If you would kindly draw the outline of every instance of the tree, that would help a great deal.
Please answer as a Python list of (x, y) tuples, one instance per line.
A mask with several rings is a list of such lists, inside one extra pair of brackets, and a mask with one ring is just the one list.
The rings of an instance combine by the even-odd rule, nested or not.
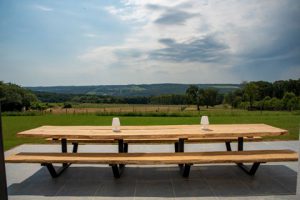
[(290, 110), (289, 106), (291, 106), (291, 102), (290, 105), (288, 105), (289, 101), (294, 98), (296, 97), (294, 93), (290, 92), (286, 92), (284, 95), (282, 100), (284, 108), (288, 110)]
[(248, 99), (250, 107), (250, 110), (253, 106), (253, 104), (256, 99), (258, 95), (258, 88), (256, 84), (252, 82), (245, 84), (244, 89), (245, 94), (247, 99)]
[(19, 86), (15, 84), (7, 83), (0, 82), (0, 97), (4, 98), (4, 100), (2, 104), (3, 111), (20, 111), (24, 108), (29, 109), (33, 102), (37, 102), (38, 100), (36, 96), (30, 91)]
[(212, 106), (216, 105), (218, 92), (217, 90), (210, 88), (206, 89), (205, 89), (203, 93), (203, 96), (204, 106), (205, 104), (208, 109), (208, 106)]
[(199, 112), (200, 108), (200, 96), (203, 90), (199, 90), (199, 88), (198, 87), (194, 85), (190, 85), (186, 91), (187, 99), (188, 97), (188, 102), (191, 104), (195, 104), (197, 105), (197, 109)]

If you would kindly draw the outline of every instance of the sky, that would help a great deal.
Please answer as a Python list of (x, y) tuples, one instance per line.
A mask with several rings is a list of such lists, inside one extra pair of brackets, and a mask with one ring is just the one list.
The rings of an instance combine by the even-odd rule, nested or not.
[(184, 0), (124, 0), (120, 1), (110, 0), (106, 1), (100, 0), (75, 1), (69, 0), (0, 0), (0, 80), (26, 86), (88, 85), (174, 83), (241, 83), (242, 81), (296, 79), (300, 78), (300, 0), (295, 0)]

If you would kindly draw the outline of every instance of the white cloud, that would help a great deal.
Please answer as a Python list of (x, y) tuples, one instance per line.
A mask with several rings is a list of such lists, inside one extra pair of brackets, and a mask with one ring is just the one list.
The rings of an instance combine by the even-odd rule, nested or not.
[(53, 11), (53, 8), (47, 7), (49, 6), (39, 5), (35, 5), (32, 7), (40, 11), (49, 12)]

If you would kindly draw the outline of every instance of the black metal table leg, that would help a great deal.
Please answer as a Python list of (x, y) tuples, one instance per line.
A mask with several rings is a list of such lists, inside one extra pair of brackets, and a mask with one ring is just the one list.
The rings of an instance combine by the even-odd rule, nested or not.
[(75, 153), (79, 152), (78, 151), (78, 143), (77, 142), (73, 142), (75, 143), (71, 143), (73, 144), (73, 148), (72, 152)]
[(184, 152), (184, 139), (182, 138), (180, 138), (178, 142), (178, 152)]
[(124, 151), (124, 143), (123, 139), (119, 139), (118, 142), (118, 151), (119, 153), (123, 153)]
[[(62, 153), (67, 153), (67, 139), (63, 138), (61, 140), (61, 149)], [(68, 163), (63, 163), (63, 167), (69, 166), (68, 165)]]
[(231, 146), (231, 142), (230, 141), (227, 141), (225, 142), (226, 148), (227, 151), (232, 151)]
[(244, 141), (243, 137), (238, 137), (238, 151), (243, 151), (243, 147)]
[(174, 146), (175, 152), (178, 152), (178, 144), (180, 143), (176, 142), (175, 141)]

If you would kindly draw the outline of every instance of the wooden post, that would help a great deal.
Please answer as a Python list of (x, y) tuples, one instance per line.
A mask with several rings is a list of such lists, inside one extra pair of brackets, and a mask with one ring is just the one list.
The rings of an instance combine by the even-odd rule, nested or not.
[(0, 199), (3, 200), (7, 200), (8, 198), (7, 190), (6, 173), (5, 169), (4, 152), (3, 142), (2, 125), (2, 120), (1, 103), (1, 98), (0, 100)]

